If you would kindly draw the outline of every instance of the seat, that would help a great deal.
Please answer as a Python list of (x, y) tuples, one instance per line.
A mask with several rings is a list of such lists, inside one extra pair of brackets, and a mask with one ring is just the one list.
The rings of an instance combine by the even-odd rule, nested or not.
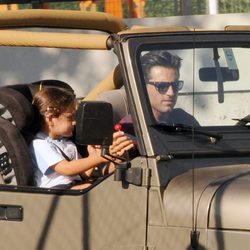
[(113, 110), (114, 124), (120, 123), (118, 122), (127, 115), (129, 114), (129, 109), (128, 107), (126, 93), (124, 88), (120, 88), (120, 89), (104, 91), (99, 94), (95, 100), (108, 102), (112, 104)]

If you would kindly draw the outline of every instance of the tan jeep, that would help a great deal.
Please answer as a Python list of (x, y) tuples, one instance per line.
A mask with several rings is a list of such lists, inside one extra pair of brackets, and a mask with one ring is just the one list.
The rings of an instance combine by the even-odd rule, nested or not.
[[(249, 129), (250, 97), (249, 59), (250, 55), (250, 26), (228, 26), (221, 30), (196, 30), (185, 27), (160, 27), (150, 28), (142, 27), (128, 28), (124, 21), (103, 13), (88, 13), (76, 11), (48, 10), (20, 10), (4, 12), (0, 14), (0, 52), (2, 57), (16, 48), (38, 49), (61, 48), (65, 50), (76, 50), (80, 54), (86, 50), (105, 50), (117, 57), (118, 66), (83, 98), (67, 80), (58, 79), (58, 87), (63, 87), (75, 92), (82, 102), (80, 111), (84, 119), (84, 107), (93, 107), (96, 130), (100, 131), (107, 122), (106, 117), (114, 118), (108, 128), (119, 122), (121, 118), (127, 116), (133, 120), (123, 124), (125, 131), (133, 136), (137, 143), (137, 152), (117, 168), (114, 174), (98, 179), (90, 188), (79, 191), (38, 188), (33, 185), (33, 169), (29, 154), (26, 136), (31, 126), (36, 123), (31, 106), (32, 97), (42, 83), (50, 86), (52, 79), (37, 79), (30, 83), (13, 81), (0, 88), (0, 108), (1, 112), (0, 129), (0, 165), (1, 173), (0, 198), (1, 250), (29, 249), (120, 250), (179, 250), (188, 249), (231, 250), (248, 249), (250, 244), (250, 137)], [(149, 88), (164, 96), (174, 82), (156, 81), (145, 78), (145, 71), (142, 59), (148, 52), (163, 51), (176, 55), (182, 59), (178, 82), (182, 81), (183, 86), (178, 88), (178, 98), (173, 109), (184, 112), (198, 122), (190, 124), (182, 116), (170, 122), (159, 122), (156, 118), (152, 102), (157, 101), (148, 95)], [(83, 144), (87, 135), (83, 124), (87, 124), (85, 119), (77, 121), (78, 140)], [(28, 67), (31, 75), (36, 69), (37, 64), (33, 65), (28, 61), (22, 61), (18, 68)], [(104, 106), (111, 102), (113, 110), (107, 110), (103, 117), (96, 116)], [(41, 52), (35, 54), (35, 62), (42, 63), (44, 59)], [(60, 69), (65, 61), (55, 62), (51, 59), (52, 63)], [(95, 136), (102, 142), (105, 135), (104, 131)], [(86, 33), (85, 30), (95, 30), (103, 32)], [(13, 64), (18, 55), (13, 53)], [(83, 83), (88, 84), (83, 74)], [(101, 70), (92, 65), (93, 70)]]

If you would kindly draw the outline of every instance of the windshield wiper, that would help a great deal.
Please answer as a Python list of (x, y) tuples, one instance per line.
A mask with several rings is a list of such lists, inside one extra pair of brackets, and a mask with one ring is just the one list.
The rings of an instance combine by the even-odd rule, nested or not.
[(250, 121), (250, 115), (248, 115), (244, 117), (239, 119), (237, 118), (232, 118), (232, 120), (237, 121), (236, 125), (241, 125), (246, 126)]
[(207, 132), (208, 131), (203, 131), (195, 127), (193, 127), (181, 124), (176, 124), (170, 125), (164, 123), (160, 123), (152, 125), (152, 127), (163, 129), (170, 132), (178, 132), (176, 133), (188, 132), (196, 134), (204, 135), (210, 138), (210, 142), (215, 143), (219, 140), (223, 138), (223, 136), (219, 134), (215, 133)]

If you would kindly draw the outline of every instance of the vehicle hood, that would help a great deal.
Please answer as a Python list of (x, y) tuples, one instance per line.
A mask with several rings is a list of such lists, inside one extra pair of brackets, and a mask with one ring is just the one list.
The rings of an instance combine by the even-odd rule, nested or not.
[(192, 227), (192, 225), (197, 226), (197, 228), (208, 228), (227, 229), (250, 230), (250, 167), (247, 163), (243, 165), (238, 165), (206, 168), (191, 170), (172, 179), (165, 189), (164, 194), (164, 206), (166, 213), (166, 217), (168, 226)]

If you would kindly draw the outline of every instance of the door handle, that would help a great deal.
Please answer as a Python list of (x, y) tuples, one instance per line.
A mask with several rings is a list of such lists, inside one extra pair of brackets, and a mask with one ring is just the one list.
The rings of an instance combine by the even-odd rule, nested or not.
[(23, 219), (23, 208), (22, 206), (14, 205), (6, 205), (0, 204), (0, 220), (15, 221), (22, 221)]

